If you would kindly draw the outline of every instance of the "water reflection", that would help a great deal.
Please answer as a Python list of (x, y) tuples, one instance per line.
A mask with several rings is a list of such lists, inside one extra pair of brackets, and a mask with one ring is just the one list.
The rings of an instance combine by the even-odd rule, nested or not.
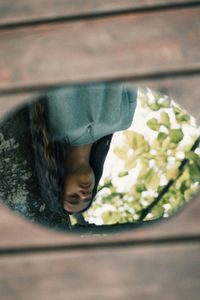
[(200, 173), (199, 169), (200, 165), (199, 129), (194, 118), (191, 116), (166, 95), (162, 95), (154, 92), (149, 89), (139, 89), (138, 94), (138, 102), (134, 120), (128, 130), (120, 132), (114, 134), (109, 153), (106, 159), (104, 170), (99, 187), (99, 191), (91, 209), (83, 215), (88, 222), (100, 225), (152, 220), (164, 217), (168, 217), (178, 210), (186, 202), (191, 200), (192, 195), (197, 192), (199, 185)]
[(1, 124), (0, 137), (0, 153), (1, 157), (0, 174), (1, 185), (0, 192), (1, 197), (6, 205), (33, 221), (59, 229), (65, 230), (81, 224), (85, 226), (92, 224), (99, 226), (131, 223), (136, 224), (167, 217), (173, 214), (189, 201), (199, 188), (200, 149), (199, 144), (199, 129), (194, 118), (185, 111), (167, 96), (155, 92), (149, 89), (137, 89), (127, 85), (117, 84), (76, 85), (47, 92), (27, 105), (17, 109), (8, 115)]

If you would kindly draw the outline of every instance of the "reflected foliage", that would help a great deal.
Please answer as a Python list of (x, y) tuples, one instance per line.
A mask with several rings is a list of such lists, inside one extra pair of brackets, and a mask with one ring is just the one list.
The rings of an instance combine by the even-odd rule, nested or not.
[[(84, 222), (93, 223), (98, 225), (105, 224), (112, 224), (132, 222), (151, 220), (170, 216), (181, 208), (186, 202), (190, 201), (192, 196), (196, 193), (199, 188), (200, 176), (200, 151), (198, 138), (199, 136), (199, 129), (193, 117), (183, 110), (171, 99), (167, 96), (154, 92), (149, 89), (139, 89), (138, 98), (138, 105), (134, 119), (135, 127), (116, 134), (119, 135), (120, 143), (114, 145), (111, 151), (113, 156), (115, 156), (115, 163), (120, 165), (117, 175), (111, 173), (103, 176), (100, 182), (97, 196), (91, 208), (83, 214)], [(78, 222), (73, 216), (71, 219), (74, 225)], [(137, 121), (137, 115), (141, 116)], [(132, 175), (137, 173), (137, 177)], [(123, 188), (118, 187), (123, 184)]]

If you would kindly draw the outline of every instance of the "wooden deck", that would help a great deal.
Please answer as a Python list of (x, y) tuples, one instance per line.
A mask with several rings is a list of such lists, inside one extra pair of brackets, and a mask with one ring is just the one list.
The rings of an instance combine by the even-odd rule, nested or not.
[[(2, 0), (0, 4), (0, 117), (15, 104), (20, 103), (43, 89), (69, 83), (105, 80), (123, 80), (137, 86), (148, 86), (166, 93), (171, 96), (200, 121), (199, 101), (200, 95), (200, 1), (178, 0), (173, 1), (159, 0), (114, 0), (110, 1), (98, 0), (61, 0), (55, 1), (39, 0), (19, 1), (13, 2)], [(185, 209), (172, 218), (155, 226), (115, 235), (91, 236), (65, 235), (32, 225), (10, 212), (6, 207), (0, 206), (0, 300), (71, 299), (154, 299), (194, 300), (199, 299), (200, 291), (200, 193)]]

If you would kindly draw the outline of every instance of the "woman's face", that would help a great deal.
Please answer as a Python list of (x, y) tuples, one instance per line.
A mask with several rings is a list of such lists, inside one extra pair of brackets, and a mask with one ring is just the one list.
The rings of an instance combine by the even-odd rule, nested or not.
[(64, 209), (68, 211), (68, 212), (75, 213), (79, 212), (86, 208), (89, 204), (91, 200), (92, 194), (95, 184), (95, 176), (93, 171), (91, 167), (89, 166), (82, 165), (77, 169), (73, 172), (68, 172), (65, 178), (64, 187)]

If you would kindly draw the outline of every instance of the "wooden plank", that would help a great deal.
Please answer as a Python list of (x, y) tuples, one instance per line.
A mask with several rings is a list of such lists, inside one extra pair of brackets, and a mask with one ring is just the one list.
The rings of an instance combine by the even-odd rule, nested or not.
[[(131, 9), (132, 10), (136, 10), (140, 9), (170, 6), (187, 4), (192, 5), (190, 0), (178, 0), (174, 1), (170, 0), (123, 0), (113, 0), (109, 1), (103, 0), (85, 0), (84, 2), (81, 0), (60, 0), (56, 1), (48, 0), (30, 0), (12, 1), (2, 0), (0, 3), (0, 25), (10, 24), (15, 23), (34, 22), (43, 20), (49, 20), (54, 19), (81, 16), (106, 13), (113, 12), (118, 12)], [(199, 0), (195, 0), (191, 2), (194, 3), (199, 3)]]
[(0, 31), (0, 91), (16, 88), (46, 86), (80, 81), (108, 79), (138, 76), (180, 71), (184, 72), (189, 70), (198, 71), (200, 66), (200, 25), (199, 21), (200, 13), (200, 8), (184, 9), (143, 13), (118, 16), (84, 21), (40, 25)]
[(113, 242), (116, 243), (130, 242), (130, 244), (137, 244), (137, 242), (154, 240), (171, 239), (175, 239), (193, 237), (200, 237), (200, 194), (195, 197), (195, 199), (185, 208), (176, 214), (177, 215), (147, 227), (143, 227), (129, 232), (125, 232), (113, 235), (91, 236), (84, 236), (67, 234), (51, 231), (45, 228), (34, 225), (28, 222), (16, 215), (11, 213), (10, 211), (2, 206), (0, 210), (0, 249), (7, 249), (12, 247), (16, 248), (37, 247), (53, 246), (60, 245), (67, 246), (72, 245), (76, 247), (80, 245), (102, 244), (100, 243), (108, 244)]
[(75, 252), (29, 255), (25, 255), (14, 257), (4, 257), (0, 258), (0, 287), (2, 300), (34, 300), (39, 299), (46, 300), (57, 299), (55, 300), (78, 299), (107, 299), (112, 300), (125, 299), (130, 300), (134, 299), (151, 300), (159, 299), (168, 300), (197, 300), (199, 296), (200, 290), (199, 277), (200, 279), (200, 244), (184, 245), (176, 245), (141, 247), (134, 247), (123, 249), (105, 249), (81, 251)]
[[(149, 80), (141, 80), (136, 82), (132, 81), (126, 82), (128, 84), (136, 85), (137, 87), (141, 86), (148, 87), (154, 89), (155, 91), (159, 91), (171, 97), (185, 109), (190, 113), (198, 120), (200, 120), (200, 110), (196, 108), (198, 106), (200, 91), (200, 76), (195, 76), (181, 77), (159, 79)], [(30, 92), (28, 93), (20, 94), (4, 95), (0, 95), (0, 118), (9, 110), (27, 100), (33, 99), (32, 97), (36, 96), (37, 92)]]

